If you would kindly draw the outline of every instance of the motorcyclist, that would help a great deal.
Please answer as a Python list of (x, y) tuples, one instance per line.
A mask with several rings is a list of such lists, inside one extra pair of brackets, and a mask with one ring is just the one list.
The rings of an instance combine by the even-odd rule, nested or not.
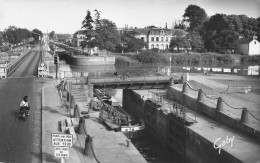
[(29, 112), (30, 106), (29, 105), (28, 96), (24, 96), (23, 101), (21, 101), (20, 106), (21, 107), (20, 110), (21, 111), (24, 109), (26, 112), (27, 116), (29, 116)]

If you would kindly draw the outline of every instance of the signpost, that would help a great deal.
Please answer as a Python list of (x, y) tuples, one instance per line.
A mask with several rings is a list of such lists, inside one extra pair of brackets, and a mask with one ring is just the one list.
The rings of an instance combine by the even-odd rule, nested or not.
[(69, 147), (54, 147), (54, 153), (55, 157), (59, 157), (63, 158), (64, 157), (68, 158), (69, 156)]
[(61, 163), (63, 163), (65, 162), (65, 158), (68, 158), (69, 156), (69, 147), (72, 147), (73, 142), (73, 138), (72, 134), (53, 133), (51, 136), (52, 144), (52, 145), (54, 148), (54, 156), (57, 157), (61, 158)]
[(73, 137), (71, 134), (62, 134), (58, 133), (56, 134), (52, 134), (51, 139), (52, 137), (52, 146), (57, 147), (61, 147), (63, 146), (68, 147), (72, 147), (72, 143)]
[(0, 63), (0, 78), (6, 78), (7, 76), (6, 72), (7, 66), (7, 62), (3, 63)]

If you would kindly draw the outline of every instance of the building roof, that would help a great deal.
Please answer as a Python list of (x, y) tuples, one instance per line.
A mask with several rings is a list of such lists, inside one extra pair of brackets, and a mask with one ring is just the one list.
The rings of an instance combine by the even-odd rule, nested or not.
[(145, 28), (135, 28), (134, 31), (136, 31), (136, 32), (140, 34), (138, 35), (147, 35), (150, 30), (151, 29)]
[(241, 38), (234, 43), (238, 44), (249, 44), (252, 40), (256, 40), (256, 37), (252, 36), (254, 37), (242, 38)]
[(74, 35), (79, 34), (84, 34), (84, 30), (78, 30), (78, 31), (74, 33)]

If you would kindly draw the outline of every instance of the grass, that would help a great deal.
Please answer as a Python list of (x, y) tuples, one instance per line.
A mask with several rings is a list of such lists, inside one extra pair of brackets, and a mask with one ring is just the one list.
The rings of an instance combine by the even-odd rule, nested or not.
[(213, 52), (199, 53), (190, 52), (186, 53), (159, 53), (151, 51), (144, 51), (137, 54), (138, 53), (111, 53), (109, 54), (116, 57), (116, 65), (121, 65), (142, 64), (164, 64), (169, 63), (170, 57), (172, 58), (172, 65), (211, 65), (224, 64), (245, 63), (255, 63), (260, 61), (260, 56), (245, 56), (238, 54), (221, 54)]

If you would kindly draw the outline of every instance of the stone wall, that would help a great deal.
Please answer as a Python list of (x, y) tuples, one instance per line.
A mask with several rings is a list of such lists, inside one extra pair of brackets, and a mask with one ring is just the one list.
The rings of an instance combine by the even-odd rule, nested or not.
[[(240, 163), (241, 161), (236, 158), (222, 149), (221, 155), (218, 154), (218, 150), (213, 149), (213, 143), (201, 136), (196, 133), (187, 126), (185, 124), (181, 118), (174, 114), (165, 112), (162, 108), (162, 104), (152, 99), (146, 99), (136, 92), (131, 90), (123, 90), (123, 106), (126, 111), (132, 115), (139, 118), (143, 119), (145, 124), (145, 131), (154, 138), (155, 141), (160, 142), (163, 147), (167, 148), (178, 158), (187, 160), (188, 162), (197, 163), (208, 163), (231, 162)], [(190, 108), (208, 116), (213, 116), (217, 115), (214, 110), (216, 108), (210, 108), (211, 111), (206, 111), (208, 108), (206, 104), (202, 104), (190, 97), (182, 94), (181, 92), (169, 87), (168, 96), (174, 101), (176, 101)], [(222, 116), (220, 117), (224, 119), (230, 120), (231, 119), (226, 117)]]
[(96, 57), (94, 56), (88, 57), (72, 56), (74, 57), (70, 57), (70, 60), (73, 65), (85, 65), (83, 66), (92, 65), (100, 65), (115, 64), (115, 57), (96, 56)]
[(223, 162), (228, 163), (241, 163), (243, 162), (239, 160), (225, 151), (224, 149), (221, 149), (221, 154), (218, 153), (218, 150), (214, 149), (213, 147), (213, 143), (212, 143), (205, 138), (199, 135), (193, 131), (188, 128), (186, 128), (186, 148), (185, 154), (186, 158), (189, 162), (196, 163), (219, 163)]
[(240, 121), (240, 119), (235, 119), (227, 115), (222, 112), (217, 110), (217, 105), (213, 105), (210, 103), (205, 102), (207, 101), (198, 101), (197, 98), (194, 98), (185, 93), (183, 93), (180, 91), (174, 88), (169, 86), (167, 89), (167, 97), (171, 100), (176, 101), (186, 107), (198, 112), (199, 113), (203, 115), (225, 124), (233, 128), (235, 128), (249, 136), (256, 139), (260, 142), (260, 132), (255, 130), (251, 127)]

